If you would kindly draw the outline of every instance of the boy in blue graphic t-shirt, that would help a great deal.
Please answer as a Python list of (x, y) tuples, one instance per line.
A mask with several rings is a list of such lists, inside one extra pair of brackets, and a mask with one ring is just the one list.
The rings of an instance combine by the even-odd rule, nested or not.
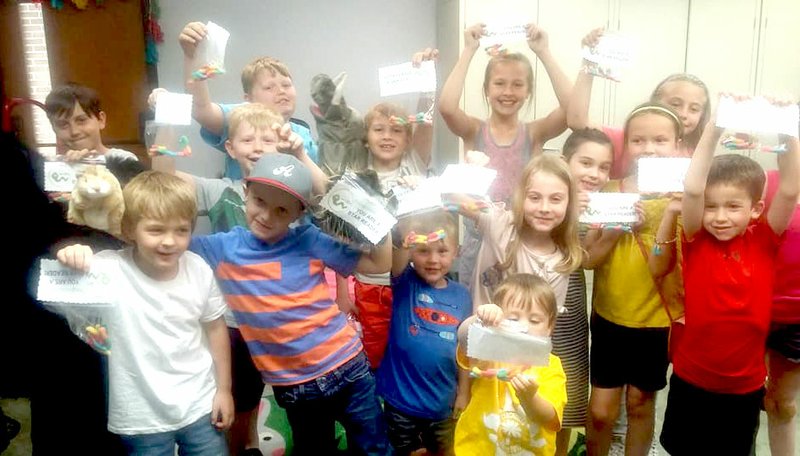
[[(454, 428), (453, 411), (455, 402), (466, 404), (468, 397), (468, 379), (464, 378), (460, 383), (456, 359), (456, 334), (459, 324), (471, 314), (472, 307), (469, 293), (466, 287), (447, 278), (457, 249), (456, 225), (451, 215), (444, 212), (435, 212), (414, 217), (406, 223), (401, 221), (402, 246), (393, 251), (392, 278), (393, 310), (388, 343), (384, 357), (377, 373), (378, 391), (385, 401), (384, 407), (389, 439), (398, 455), (407, 455), (423, 447), (435, 455), (452, 449)], [(457, 391), (461, 400), (456, 402)]]

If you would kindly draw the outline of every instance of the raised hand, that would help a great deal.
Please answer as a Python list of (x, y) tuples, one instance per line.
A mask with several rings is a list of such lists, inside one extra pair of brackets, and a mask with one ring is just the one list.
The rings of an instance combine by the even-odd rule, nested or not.
[(423, 50), (417, 52), (413, 54), (411, 62), (413, 67), (418, 68), (424, 60), (425, 61), (431, 60), (435, 61), (438, 59), (439, 53), (438, 49), (434, 48), (426, 48)]
[(276, 147), (279, 152), (291, 154), (300, 159), (304, 152), (304, 143), (302, 138), (298, 134), (291, 130), (290, 124), (288, 123), (282, 125), (275, 123), (272, 128), (278, 139)]
[(526, 26), (527, 42), (531, 50), (538, 55), (541, 52), (548, 49), (549, 45), (549, 39), (546, 32), (535, 24), (527, 24)]
[(477, 23), (465, 29), (464, 34), (464, 47), (466, 48), (477, 49), (479, 46), (481, 37), (486, 35), (486, 25), (482, 23)]
[(190, 22), (184, 27), (179, 36), (179, 42), (183, 50), (184, 56), (187, 58), (194, 58), (198, 44), (206, 37), (207, 33), (205, 24), (198, 22)]

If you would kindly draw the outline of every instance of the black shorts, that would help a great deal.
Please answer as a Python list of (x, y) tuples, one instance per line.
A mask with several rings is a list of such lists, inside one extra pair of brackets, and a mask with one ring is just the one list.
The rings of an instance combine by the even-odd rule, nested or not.
[(260, 373), (253, 363), (247, 346), (240, 332), (237, 328), (232, 328), (228, 328), (230, 338), (231, 348), (232, 390), (233, 399), (236, 412), (244, 412), (253, 410), (259, 406), (263, 394), (264, 384)]
[(615, 388), (631, 385), (645, 392), (653, 392), (663, 389), (666, 385), (668, 364), (668, 328), (631, 328), (615, 324), (593, 313), (591, 321), (590, 379), (593, 386), (603, 388)]
[(384, 402), (384, 412), (389, 440), (398, 456), (408, 455), (421, 448), (425, 448), (429, 454), (438, 455), (448, 455), (453, 453), (455, 423), (455, 419), (449, 418), (442, 420), (432, 420), (411, 416), (391, 406), (388, 402)]
[(793, 363), (800, 364), (800, 324), (785, 324), (773, 323), (770, 329), (770, 333), (767, 340), (767, 347), (772, 350), (778, 353)]
[(723, 394), (710, 392), (692, 385), (673, 374), (670, 379), (670, 385), (660, 442), (671, 456), (700, 455), (750, 456), (758, 431), (760, 408), (764, 394), (763, 388), (748, 394)]

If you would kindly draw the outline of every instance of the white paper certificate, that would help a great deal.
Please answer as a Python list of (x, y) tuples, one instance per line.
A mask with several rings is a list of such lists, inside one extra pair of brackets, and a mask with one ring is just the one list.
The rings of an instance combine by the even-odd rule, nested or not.
[(378, 72), (381, 97), (410, 93), (420, 93), (435, 92), (437, 87), (435, 66), (433, 61), (423, 61), (419, 68), (412, 67), (411, 62), (379, 68)]
[(683, 192), (684, 188), (684, 179), (691, 160), (690, 158), (676, 157), (649, 157), (638, 159), (638, 185), (639, 193), (660, 193)]
[(48, 192), (70, 192), (74, 189), (77, 179), (76, 169), (67, 162), (59, 161), (46, 161), (44, 164), (44, 190)]
[(93, 259), (90, 272), (79, 271), (63, 265), (55, 260), (41, 259), (40, 264), (40, 271), (37, 297), (40, 301), (49, 302), (72, 303), (107, 303), (112, 301), (114, 292), (113, 285), (118, 276), (118, 267), (116, 261)]
[(718, 104), (716, 125), (737, 132), (750, 132), (783, 134), (798, 138), (798, 122), (800, 115), (800, 111), (797, 104), (779, 106), (762, 97), (756, 97), (743, 100), (738, 100), (728, 96), (721, 96)]
[(192, 119), (191, 115), (192, 111), (192, 94), (186, 94), (167, 92), (162, 92), (157, 95), (155, 114), (155, 122), (160, 124), (183, 125), (190, 125)]
[(486, 35), (480, 38), (481, 46), (486, 47), (527, 41), (527, 33), (525, 24), (498, 24), (488, 24), (486, 28)]
[(357, 190), (344, 181), (340, 179), (321, 200), (321, 206), (330, 211), (355, 228), (373, 244), (378, 244), (381, 240), (398, 221), (386, 210), (382, 203), (368, 196), (366, 192)]
[(398, 204), (396, 212), (397, 217), (401, 217), (410, 214), (438, 208), (441, 208), (442, 204), (441, 194), (439, 186), (439, 179), (435, 177), (433, 177), (420, 181), (415, 189), (410, 189), (400, 186), (394, 188), (393, 191), (397, 198)]
[(479, 196), (483, 196), (487, 194), (490, 187), (497, 175), (497, 171), (492, 169), (474, 165), (466, 164), (449, 164), (439, 178), (441, 194), (447, 194), (452, 193)]
[(589, 204), (585, 211), (581, 214), (579, 219), (580, 223), (592, 225), (603, 224), (634, 224), (637, 220), (637, 215), (634, 205), (641, 197), (638, 193), (607, 193), (595, 192), (589, 194)]

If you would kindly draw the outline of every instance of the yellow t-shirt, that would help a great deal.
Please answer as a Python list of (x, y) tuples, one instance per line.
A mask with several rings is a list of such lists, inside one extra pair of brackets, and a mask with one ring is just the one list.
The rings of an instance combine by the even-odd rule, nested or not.
[[(485, 456), (492, 455), (554, 455), (556, 432), (544, 429), (538, 424), (528, 419), (511, 384), (494, 378), (478, 378), (473, 381), (470, 402), (459, 418), (455, 430), (455, 455), (466, 455)], [(560, 423), (566, 401), (566, 377), (559, 358), (551, 354), (548, 366), (530, 368), (522, 373), (536, 379), (539, 385), (538, 395), (554, 406)]]
[[(595, 268), (592, 307), (601, 317), (618, 325), (635, 328), (665, 328), (669, 326), (669, 319), (664, 309), (659, 291), (649, 270), (648, 263), (634, 234), (626, 233), (620, 237), (603, 264)], [(648, 255), (652, 254), (653, 247), (662, 216), (669, 202), (668, 198), (642, 200), (645, 212), (645, 222), (638, 235)], [(680, 257), (677, 257), (675, 268), (662, 279), (661, 291), (670, 304), (671, 313), (675, 317), (682, 314), (682, 282), (680, 278)], [(604, 191), (620, 192), (620, 181), (611, 181)], [(673, 246), (680, 252), (680, 244), (674, 244)]]

